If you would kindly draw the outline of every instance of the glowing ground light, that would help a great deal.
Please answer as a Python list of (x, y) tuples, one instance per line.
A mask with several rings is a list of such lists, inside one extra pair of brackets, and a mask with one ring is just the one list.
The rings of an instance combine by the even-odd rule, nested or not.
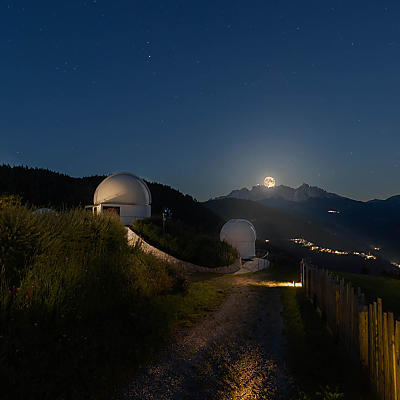
[(282, 285), (284, 286), (289, 287), (302, 287), (302, 283), (300, 282), (296, 282), (292, 281), (294, 282), (286, 282)]
[(268, 188), (276, 187), (275, 186), (276, 182), (274, 178), (272, 177), (266, 177), (264, 180), (264, 185)]

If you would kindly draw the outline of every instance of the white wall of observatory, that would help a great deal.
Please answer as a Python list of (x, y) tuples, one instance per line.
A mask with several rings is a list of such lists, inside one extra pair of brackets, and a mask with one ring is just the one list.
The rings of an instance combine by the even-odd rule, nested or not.
[(144, 205), (134, 205), (112, 204), (108, 203), (106, 204), (101, 204), (93, 208), (95, 213), (111, 212), (110, 209), (118, 210), (121, 222), (122, 223), (127, 226), (132, 224), (135, 220), (140, 219), (147, 218), (151, 216), (151, 206)]

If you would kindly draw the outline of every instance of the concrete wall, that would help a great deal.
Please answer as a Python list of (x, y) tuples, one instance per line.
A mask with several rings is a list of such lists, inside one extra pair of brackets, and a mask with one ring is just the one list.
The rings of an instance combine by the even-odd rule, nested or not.
[(241, 268), (241, 260), (239, 259), (233, 264), (229, 266), (219, 267), (213, 268), (201, 266), (196, 265), (189, 262), (183, 261), (176, 258), (158, 249), (144, 241), (143, 239), (130, 229), (126, 226), (128, 243), (132, 246), (139, 245), (144, 252), (153, 255), (159, 259), (167, 262), (186, 272), (204, 272), (223, 273), (221, 274), (229, 273), (233, 273), (237, 271)]

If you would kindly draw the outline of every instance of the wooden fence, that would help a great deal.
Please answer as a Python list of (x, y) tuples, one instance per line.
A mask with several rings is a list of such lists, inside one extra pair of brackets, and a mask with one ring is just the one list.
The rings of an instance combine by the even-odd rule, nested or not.
[(367, 305), (364, 296), (359, 287), (356, 291), (350, 284), (333, 276), (327, 270), (315, 268), (302, 260), (301, 265), (301, 280), (307, 296), (321, 312), (333, 334), (341, 341), (352, 356), (360, 360), (362, 368), (369, 377), (372, 389), (376, 392), (379, 399), (386, 400), (400, 400), (400, 321), (395, 321), (393, 313), (387, 313), (382, 311), (382, 301), (379, 297), (376, 302)]

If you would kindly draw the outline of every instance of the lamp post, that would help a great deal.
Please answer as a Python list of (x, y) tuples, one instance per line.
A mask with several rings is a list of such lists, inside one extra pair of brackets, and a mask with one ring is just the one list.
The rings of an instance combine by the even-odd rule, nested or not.
[(162, 212), (163, 230), (164, 234), (166, 230), (166, 223), (167, 219), (171, 219), (172, 213), (170, 209), (166, 207), (165, 207)]

